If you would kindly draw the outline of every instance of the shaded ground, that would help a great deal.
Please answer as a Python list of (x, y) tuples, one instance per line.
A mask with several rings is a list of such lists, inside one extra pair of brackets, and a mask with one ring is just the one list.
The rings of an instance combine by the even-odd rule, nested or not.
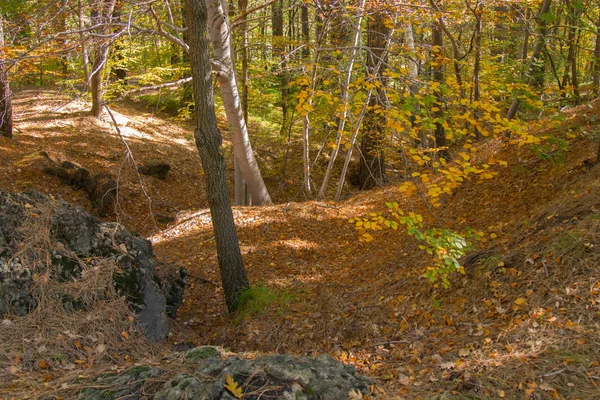
[[(408, 398), (446, 396), (462, 398), (600, 398), (600, 348), (598, 341), (600, 314), (600, 167), (585, 161), (595, 157), (597, 146), (575, 131), (567, 149), (560, 151), (564, 162), (543, 160), (525, 146), (519, 148), (492, 141), (481, 147), (478, 156), (485, 160), (494, 159), (508, 162), (493, 180), (466, 182), (431, 215), (416, 194), (407, 200), (394, 186), (358, 195), (342, 203), (314, 202), (281, 204), (258, 208), (239, 207), (234, 210), (243, 254), (252, 284), (262, 283), (279, 297), (260, 312), (233, 317), (227, 315), (220, 286), (209, 212), (205, 210), (199, 162), (188, 129), (121, 105), (114, 112), (136, 160), (164, 159), (174, 166), (165, 182), (145, 176), (140, 177), (155, 213), (177, 216), (177, 222), (156, 230), (148, 214), (148, 202), (129, 163), (121, 171), (120, 220), (129, 228), (150, 237), (160, 258), (185, 265), (191, 272), (190, 284), (170, 341), (220, 345), (232, 350), (306, 354), (327, 352), (378, 379), (390, 393)], [(6, 190), (36, 189), (59, 194), (66, 200), (89, 207), (83, 195), (36, 171), (34, 167), (19, 166), (19, 159), (41, 148), (53, 157), (78, 162), (95, 172), (109, 171), (118, 176), (124, 148), (108, 120), (97, 122), (86, 115), (82, 103), (74, 102), (51, 112), (65, 101), (48, 92), (27, 92), (15, 101), (17, 131), (13, 142), (0, 138), (3, 166), (0, 172), (0, 186)], [(466, 274), (453, 279), (451, 290), (435, 289), (421, 275), (430, 260), (402, 229), (377, 231), (371, 243), (361, 242), (347, 219), (385, 210), (387, 201), (398, 201), (403, 210), (422, 213), (430, 223), (460, 230), (467, 226), (486, 233), (479, 249), (465, 260)], [(599, 128), (571, 113), (559, 135), (578, 125), (590, 131)]]

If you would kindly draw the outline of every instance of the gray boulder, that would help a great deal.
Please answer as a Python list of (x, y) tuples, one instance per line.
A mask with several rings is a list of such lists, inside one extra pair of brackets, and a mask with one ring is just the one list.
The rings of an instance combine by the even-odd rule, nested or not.
[(158, 400), (234, 400), (238, 398), (227, 386), (227, 377), (232, 378), (246, 400), (260, 399), (319, 400), (347, 400), (351, 398), (361, 398), (360, 394), (371, 395), (370, 388), (376, 381), (356, 373), (355, 368), (337, 361), (327, 354), (316, 357), (297, 357), (289, 355), (273, 355), (259, 356), (252, 360), (233, 357), (222, 359), (219, 349), (209, 346), (204, 346), (187, 351), (182, 357), (174, 356), (164, 360), (169, 367), (162, 369), (139, 366), (118, 374), (103, 375), (92, 380), (93, 388), (84, 389), (80, 394), (80, 398), (92, 399), (147, 398)]
[[(161, 285), (160, 280), (154, 273), (156, 262), (150, 242), (130, 233), (118, 223), (103, 223), (80, 207), (74, 206), (60, 200), (54, 200), (52, 205), (50, 233), (58, 244), (51, 252), (52, 274), (50, 278), (60, 282), (68, 282), (78, 279), (81, 273), (81, 266), (75, 257), (82, 259), (93, 257), (108, 258), (120, 265), (120, 272), (114, 276), (114, 283), (118, 293), (126, 297), (148, 339), (158, 342), (166, 337), (169, 331), (169, 324), (167, 318), (167, 297), (169, 301), (169, 314), (174, 315), (182, 300), (186, 274), (179, 271), (180, 279), (171, 281), (169, 285)], [(27, 209), (33, 209), (50, 201), (50, 198), (36, 192), (10, 194), (0, 191), (0, 317), (9, 312), (18, 315), (26, 315), (35, 305), (35, 298), (30, 291), (33, 272), (27, 265), (22, 265), (19, 257), (14, 257), (22, 240), (20, 230), (26, 215)], [(67, 310), (76, 310), (81, 306), (76, 299), (67, 299), (62, 303)]]

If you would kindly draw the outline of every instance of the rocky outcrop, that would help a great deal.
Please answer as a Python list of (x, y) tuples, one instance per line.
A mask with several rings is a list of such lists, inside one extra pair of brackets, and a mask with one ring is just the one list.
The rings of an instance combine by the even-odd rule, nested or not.
[[(302, 400), (306, 399), (343, 400), (371, 395), (370, 387), (375, 383), (372, 379), (358, 374), (352, 366), (345, 365), (328, 355), (323, 355), (316, 357), (296, 357), (289, 355), (267, 355), (245, 360), (237, 357), (222, 358), (219, 349), (209, 346), (203, 346), (183, 353), (183, 363), (176, 368), (159, 368), (147, 366), (139, 366), (118, 374), (105, 375), (94, 379), (91, 384), (94, 388), (82, 390), (79, 397), (93, 399), (140, 398), (143, 392), (145, 398), (151, 398), (157, 400), (178, 400), (184, 398), (198, 400), (233, 400), (237, 398), (249, 399), (287, 399)], [(185, 371), (172, 376), (176, 370)], [(169, 360), (165, 360), (165, 364), (170, 364)]]
[[(26, 314), (36, 306), (35, 293), (31, 293), (33, 275), (46, 267), (51, 273), (48, 278), (60, 282), (72, 282), (80, 278), (82, 271), (81, 259), (106, 259), (118, 265), (118, 272), (114, 276), (114, 284), (118, 294), (126, 297), (148, 339), (158, 342), (167, 336), (169, 329), (167, 314), (174, 316), (182, 300), (187, 272), (180, 270), (176, 279), (168, 279), (168, 283), (163, 283), (154, 273), (156, 262), (150, 242), (132, 234), (117, 223), (103, 223), (82, 208), (34, 192), (11, 194), (0, 191), (0, 317), (9, 312), (18, 316)], [(21, 227), (28, 216), (43, 206), (50, 209), (48, 233), (51, 237), (50, 243), (54, 243), (54, 248), (48, 250), (51, 266), (44, 265), (48, 260), (43, 260), (36, 270), (22, 262), (19, 252), (27, 238), (22, 236)], [(66, 310), (77, 310), (81, 305), (74, 299), (66, 297), (62, 302)]]

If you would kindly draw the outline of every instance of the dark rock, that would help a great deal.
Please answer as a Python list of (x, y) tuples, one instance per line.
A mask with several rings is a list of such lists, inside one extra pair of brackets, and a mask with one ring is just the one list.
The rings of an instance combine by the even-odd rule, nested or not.
[(169, 216), (158, 214), (155, 216), (156, 221), (161, 224), (167, 224), (172, 223), (176, 221), (176, 218), (172, 216)]
[(117, 184), (110, 174), (97, 174), (92, 176), (88, 170), (68, 161), (64, 161), (59, 165), (50, 159), (49, 165), (45, 165), (41, 170), (45, 173), (60, 178), (63, 183), (70, 186), (74, 190), (82, 190), (86, 193), (97, 213), (100, 217), (104, 217), (108, 215), (116, 200), (116, 194)]
[(189, 341), (182, 341), (184, 342), (177, 343), (173, 346), (173, 350), (177, 352), (183, 352), (195, 348), (196, 346), (193, 342)]
[(182, 303), (186, 284), (189, 273), (186, 268), (180, 267), (176, 272), (171, 268), (161, 268), (154, 276), (157, 283), (161, 288), (163, 293), (165, 294), (167, 315), (171, 318), (176, 318), (176, 314), (179, 307)]
[(141, 174), (152, 176), (165, 181), (167, 173), (171, 170), (170, 164), (163, 162), (153, 162), (143, 165), (138, 169)]
[[(177, 276), (160, 285), (161, 279), (155, 276), (155, 267), (158, 263), (154, 256), (150, 242), (130, 233), (117, 223), (103, 223), (82, 208), (57, 200), (52, 203), (50, 231), (57, 243), (56, 249), (48, 249), (51, 254), (50, 260), (53, 266), (50, 278), (58, 282), (69, 282), (80, 278), (82, 268), (78, 259), (93, 257), (107, 258), (118, 264), (120, 272), (114, 276), (114, 283), (118, 294), (126, 297), (147, 337), (154, 341), (162, 340), (167, 336), (169, 329), (167, 313), (174, 315), (182, 301), (187, 272), (184, 268), (176, 272)], [(9, 312), (18, 315), (25, 315), (36, 305), (34, 297), (30, 292), (33, 272), (28, 266), (22, 265), (19, 257), (13, 257), (22, 241), (19, 229), (25, 219), (28, 208), (33, 209), (50, 201), (50, 198), (36, 192), (9, 194), (0, 191), (0, 317)], [(63, 304), (66, 310), (77, 310), (85, 306), (76, 299), (63, 297)]]

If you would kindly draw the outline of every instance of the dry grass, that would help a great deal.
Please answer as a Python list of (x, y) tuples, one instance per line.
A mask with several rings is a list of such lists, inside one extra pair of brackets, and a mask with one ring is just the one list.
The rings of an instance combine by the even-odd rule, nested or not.
[[(52, 209), (56, 206), (56, 201), (49, 201), (37, 207), (26, 208), (26, 218), (20, 231), (22, 239), (20, 249), (13, 257), (19, 257), (23, 265), (31, 269), (34, 275), (31, 291), (37, 306), (28, 314), (21, 317), (9, 316), (3, 320), (0, 338), (0, 370), (10, 372), (0, 379), (0, 391), (17, 384), (19, 391), (10, 395), (32, 393), (39, 390), (40, 379), (49, 381), (62, 374), (75, 369), (106, 366), (140, 357), (147, 352), (149, 348), (135, 324), (133, 314), (123, 297), (117, 296), (113, 282), (113, 276), (118, 270), (118, 266), (109, 260), (97, 258), (82, 259), (54, 240), (51, 230)], [(77, 261), (81, 269), (80, 278), (70, 281), (58, 281), (59, 270), (51, 262), (53, 250)], [(65, 307), (66, 299), (71, 304), (77, 304), (76, 311)]]

